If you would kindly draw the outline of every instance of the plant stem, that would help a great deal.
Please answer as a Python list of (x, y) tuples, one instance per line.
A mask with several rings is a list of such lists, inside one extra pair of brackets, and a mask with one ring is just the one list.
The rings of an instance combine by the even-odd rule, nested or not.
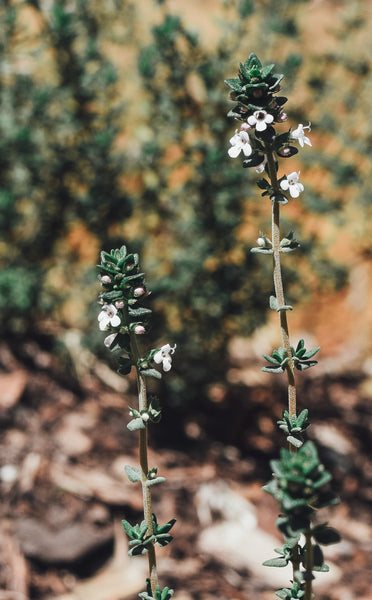
[[(273, 273), (275, 293), (279, 308), (285, 305), (280, 256), (280, 204), (276, 201), (272, 201), (272, 238), (273, 260)], [(286, 369), (288, 381), (288, 409), (290, 417), (296, 414), (296, 392), (294, 372), (294, 365), (290, 341), (286, 310), (280, 310), (279, 315), (280, 327), (282, 342), (283, 346), (286, 350), (289, 361)], [(266, 152), (269, 175), (274, 192), (281, 194), (277, 178), (274, 155), (270, 145), (266, 144)], [(296, 450), (290, 445), (291, 452)]]
[(305, 551), (306, 561), (305, 565), (307, 577), (305, 583), (305, 593), (304, 600), (312, 600), (312, 581), (313, 577), (312, 573), (313, 569), (313, 551), (312, 540), (310, 531), (307, 531), (306, 534)]
[[(152, 503), (150, 487), (147, 484), (147, 475), (149, 471), (148, 464), (147, 439), (147, 428), (139, 430), (139, 454), (143, 499), (144, 519), (148, 527), (147, 534), (152, 536), (153, 532), (152, 509)], [(155, 591), (158, 581), (155, 547), (153, 542), (148, 545), (148, 555), (149, 571), (152, 594), (155, 598)], [(138, 390), (139, 411), (147, 410), (147, 396), (146, 381), (136, 365), (137, 386)], [(139, 356), (138, 346), (135, 334), (131, 334), (131, 344), (135, 363), (137, 363)]]
[[(285, 305), (285, 301), (282, 274), (281, 270), (280, 249), (280, 203), (274, 200), (272, 203), (272, 238), (273, 260), (273, 274), (275, 294), (279, 308)], [(279, 318), (282, 343), (289, 358), (286, 370), (288, 383), (288, 410), (290, 417), (296, 414), (296, 392), (294, 372), (294, 363), (292, 355), (286, 309), (279, 311)], [(276, 193), (281, 193), (277, 177), (274, 155), (270, 145), (265, 144), (269, 176), (273, 188)], [(300, 569), (299, 554), (299, 547), (298, 543), (293, 550), (292, 560), (293, 580), (295, 582), (295, 573)], [(289, 443), (289, 448), (292, 453), (297, 453), (296, 447)]]

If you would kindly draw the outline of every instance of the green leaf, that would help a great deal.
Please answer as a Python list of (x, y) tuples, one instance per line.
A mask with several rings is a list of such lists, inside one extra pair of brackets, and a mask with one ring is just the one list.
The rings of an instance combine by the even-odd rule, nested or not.
[(256, 183), (259, 188), (265, 190), (270, 188), (271, 186), (269, 182), (265, 179), (264, 178), (262, 179), (258, 179)]
[(137, 482), (141, 480), (141, 472), (138, 468), (128, 465), (127, 464), (124, 468), (127, 476), (130, 481), (133, 482)]
[(303, 441), (300, 440), (291, 435), (290, 435), (286, 438), (288, 442), (297, 448), (299, 448), (303, 445)]
[(269, 248), (268, 249), (259, 247), (253, 247), (255, 248), (251, 248), (250, 252), (255, 253), (269, 254), (273, 254), (273, 250)]
[(293, 309), (294, 308), (290, 305), (283, 305), (283, 306), (276, 308), (277, 312), (286, 311), (292, 311)]
[(134, 309), (130, 307), (128, 313), (130, 317), (138, 317), (149, 316), (152, 314), (152, 310), (144, 307), (139, 307)]
[(326, 526), (326, 524), (317, 526), (313, 529), (312, 534), (318, 543), (325, 545), (329, 545), (337, 543), (341, 541), (341, 537), (338, 531), (331, 527)]
[(320, 346), (319, 346), (315, 348), (306, 352), (304, 355), (305, 360), (306, 359), (309, 359), (313, 357), (320, 349)]
[(229, 78), (224, 81), (231, 89), (237, 92), (242, 92), (242, 87), (240, 79), (236, 78)]
[(276, 366), (281, 363), (281, 358), (279, 355), (279, 361), (276, 356), (272, 356), (265, 354), (263, 354), (263, 356), (267, 361)]
[(263, 367), (262, 366), (261, 371), (273, 374), (280, 374), (284, 373), (284, 369), (280, 366), (276, 368), (274, 367)]
[(128, 536), (128, 537), (132, 538), (133, 534), (133, 529), (129, 522), (125, 520), (122, 520), (121, 522), (124, 529)]
[(308, 409), (303, 409), (297, 418), (297, 425), (302, 428), (305, 423), (306, 420), (308, 415)]
[(265, 566), (276, 567), (286, 567), (289, 561), (287, 559), (283, 558), (274, 558), (263, 562), (264, 567)]
[(299, 371), (303, 371), (316, 365), (317, 363), (318, 365), (318, 361), (311, 361), (305, 362), (305, 361), (303, 362), (295, 362), (295, 366)]
[(150, 368), (148, 369), (140, 369), (141, 374), (147, 377), (153, 377), (157, 379), (161, 379), (162, 377), (162, 375), (158, 370)]
[(244, 65), (248, 70), (252, 70), (253, 68), (260, 69), (262, 68), (262, 65), (255, 53), (250, 53), (250, 54), (246, 60)]
[(160, 477), (160, 476), (153, 479), (150, 479), (146, 480), (146, 484), (144, 484), (148, 487), (150, 487), (154, 485), (162, 483), (166, 481), (166, 478), (164, 477)]
[(278, 303), (277, 299), (275, 295), (270, 295), (269, 306), (270, 304), (270, 309), (275, 310), (279, 309), (278, 308)]
[(124, 376), (129, 374), (131, 372), (132, 364), (130, 359), (127, 359), (121, 358), (119, 362), (119, 369), (118, 367), (117, 371), (119, 374)]
[(286, 588), (282, 588), (282, 589), (276, 591), (275, 594), (277, 596), (283, 600), (289, 600), (291, 597), (291, 593), (290, 589)]
[(275, 67), (275, 64), (271, 64), (264, 66), (262, 69), (262, 78), (264, 79), (269, 75), (271, 74)]
[(296, 352), (305, 347), (305, 344), (304, 339), (300, 339), (298, 343), (296, 348)]
[(145, 545), (141, 543), (129, 550), (128, 555), (129, 556), (135, 556), (142, 555), (148, 552), (148, 547)]

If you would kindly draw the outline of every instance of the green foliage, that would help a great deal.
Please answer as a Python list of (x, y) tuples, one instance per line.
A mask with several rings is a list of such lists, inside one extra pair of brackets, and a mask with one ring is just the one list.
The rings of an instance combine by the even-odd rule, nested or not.
[[(270, 366), (262, 367), (262, 371), (274, 374), (283, 374), (291, 358), (293, 359), (294, 365), (298, 370), (302, 371), (316, 365), (317, 361), (310, 359), (320, 350), (320, 346), (310, 350), (306, 350), (304, 341), (302, 338), (298, 343), (296, 349), (291, 347), (292, 356), (289, 357), (285, 348), (281, 347), (273, 351), (271, 356), (264, 354), (264, 358), (270, 363)], [(280, 309), (291, 309), (291, 307), (285, 306)], [(276, 310), (280, 310), (279, 306)]]
[(156, 587), (154, 596), (152, 595), (151, 584), (149, 579), (146, 580), (147, 586), (147, 590), (143, 592), (139, 593), (139, 597), (143, 600), (168, 600), (174, 595), (174, 590), (164, 587), (162, 590), (159, 585)]
[[(134, 418), (126, 425), (130, 431), (135, 431), (141, 429), (145, 429), (148, 422), (158, 423), (161, 418), (161, 411), (158, 398), (154, 397), (150, 397), (148, 401), (148, 405), (146, 409), (139, 411), (134, 408), (130, 408), (129, 411), (130, 416)], [(150, 370), (148, 369), (145, 371), (140, 369), (140, 372), (149, 375)], [(154, 370), (158, 374), (160, 373), (154, 369)]]
[(156, 517), (153, 513), (152, 517), (153, 533), (150, 535), (146, 535), (149, 528), (145, 521), (145, 520), (138, 524), (131, 526), (129, 522), (125, 520), (122, 520), (122, 524), (125, 531), (130, 539), (129, 544), (131, 548), (128, 553), (129, 556), (135, 556), (147, 553), (149, 545), (153, 543), (160, 546), (164, 546), (169, 544), (173, 538), (169, 533), (171, 529), (176, 521), (176, 519), (171, 520), (162, 526), (157, 523)]
[(304, 441), (302, 434), (309, 428), (310, 424), (308, 420), (308, 409), (303, 409), (299, 415), (294, 415), (290, 416), (288, 411), (286, 410), (283, 411), (283, 419), (278, 421), (277, 423), (279, 427), (287, 436), (287, 441), (293, 446), (297, 448), (301, 447)]
[(328, 484), (331, 480), (331, 476), (320, 462), (316, 448), (312, 441), (307, 441), (294, 453), (286, 449), (281, 449), (281, 459), (270, 462), (273, 470), (273, 478), (263, 489), (275, 497), (279, 503), (281, 515), (277, 521), (277, 526), (287, 539), (292, 539), (307, 531), (310, 527), (311, 521), (314, 517), (317, 509), (338, 503), (338, 498), (329, 488)]
[[(113, 218), (128, 216), (132, 207), (118, 185), (122, 166), (120, 156), (114, 152), (114, 143), (118, 128), (118, 114), (106, 100), (114, 99), (117, 79), (114, 67), (101, 52), (100, 18), (90, 3), (78, 3), (73, 11), (59, 0), (53, 0), (47, 7), (36, 2), (19, 2), (10, 8), (6, 2), (0, 9), (0, 35), (2, 55), (7, 64), (0, 74), (0, 177), (2, 184), (0, 195), (0, 235), (3, 241), (0, 251), (0, 265), (19, 274), (23, 269), (25, 276), (20, 287), (18, 275), (10, 277), (3, 276), (6, 295), (12, 302), (24, 330), (37, 328), (38, 323), (28, 311), (31, 305), (38, 310), (39, 319), (44, 314), (46, 298), (52, 310), (66, 301), (73, 285), (74, 273), (69, 269), (56, 295), (48, 270), (54, 270), (60, 260), (61, 244), (72, 225), (82, 220), (87, 228), (106, 241), (106, 228)], [(18, 326), (2, 312), (0, 324), (6, 333)], [(23, 43), (27, 66), (19, 68), (18, 47)], [(31, 10), (34, 26), (32, 30), (25, 20), (26, 10)]]
[(292, 588), (283, 588), (275, 592), (276, 596), (280, 598), (282, 600), (286, 600), (297, 599), (299, 600), (304, 598), (305, 592), (297, 582), (294, 582)]

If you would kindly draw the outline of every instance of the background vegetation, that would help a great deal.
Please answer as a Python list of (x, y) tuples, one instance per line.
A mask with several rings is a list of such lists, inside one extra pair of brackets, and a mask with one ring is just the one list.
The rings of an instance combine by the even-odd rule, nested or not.
[[(371, 250), (371, 160), (372, 126), (369, 118), (371, 41), (369, 33), (372, 15), (364, 2), (299, 1), (249, 0), (196, 3), (118, 0), (24, 1), (7, 0), (0, 9), (0, 264), (1, 335), (13, 342), (25, 337), (37, 337), (61, 345), (70, 329), (76, 330), (78, 342), (106, 357), (97, 327), (97, 291), (95, 266), (100, 248), (108, 250), (124, 242), (140, 253), (158, 320), (153, 340), (177, 342), (179, 349), (170, 391), (172, 402), (200, 403), (211, 383), (225, 379), (229, 343), (234, 336), (247, 336), (266, 321), (270, 279), (250, 251), (260, 229), (267, 230), (262, 203), (247, 171), (227, 157), (228, 140), (234, 130), (234, 122), (225, 118), (230, 106), (224, 78), (235, 76), (239, 60), (253, 50), (263, 62), (274, 62), (286, 75), (282, 92), (290, 94), (289, 120), (294, 126), (311, 116), (314, 151), (303, 152), (296, 166), (302, 172), (306, 190), (303, 203), (293, 202), (288, 211), (288, 231), (293, 228), (302, 242), (300, 284), (289, 257), (285, 266), (291, 297), (287, 301), (318, 302), (320, 289), (345, 315), (344, 292), (349, 270), (357, 265), (367, 265)], [(327, 313), (318, 309), (309, 328), (327, 325)], [(362, 269), (365, 293), (368, 288), (368, 266)], [(299, 231), (299, 216), (306, 224), (305, 231)], [(262, 294), (262, 281), (267, 282), (267, 294)]]

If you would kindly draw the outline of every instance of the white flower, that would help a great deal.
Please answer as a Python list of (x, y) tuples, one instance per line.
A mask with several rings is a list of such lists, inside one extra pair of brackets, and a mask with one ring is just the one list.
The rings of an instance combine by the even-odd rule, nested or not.
[(113, 327), (117, 327), (121, 324), (121, 320), (118, 314), (117, 308), (112, 304), (104, 304), (101, 311), (98, 316), (99, 326), (100, 330), (104, 331), (108, 329), (109, 325)]
[(252, 148), (250, 144), (250, 139), (248, 133), (245, 131), (238, 131), (236, 128), (235, 135), (229, 140), (232, 147), (228, 151), (229, 156), (233, 158), (237, 157), (242, 150), (245, 156), (249, 156), (252, 152)]
[(168, 344), (162, 346), (158, 352), (154, 356), (154, 360), (156, 364), (162, 364), (164, 372), (168, 372), (171, 368), (172, 361), (171, 354), (175, 353), (176, 345), (172, 347)]
[(255, 127), (257, 131), (262, 131), (266, 130), (268, 124), (272, 123), (274, 119), (272, 115), (268, 113), (264, 110), (257, 110), (252, 115), (248, 117), (247, 121), (250, 125)]
[(305, 143), (306, 145), (312, 146), (310, 139), (305, 135), (305, 129), (309, 130), (310, 133), (311, 129), (311, 124), (310, 121), (308, 126), (304, 126), (300, 123), (298, 126), (295, 130), (291, 132), (290, 137), (291, 138), (297, 140), (302, 148), (303, 148)]
[(289, 190), (289, 192), (292, 198), (297, 198), (300, 193), (304, 191), (304, 186), (299, 182), (299, 178), (300, 172), (293, 172), (288, 175), (285, 179), (280, 182), (280, 187), (285, 191)]

